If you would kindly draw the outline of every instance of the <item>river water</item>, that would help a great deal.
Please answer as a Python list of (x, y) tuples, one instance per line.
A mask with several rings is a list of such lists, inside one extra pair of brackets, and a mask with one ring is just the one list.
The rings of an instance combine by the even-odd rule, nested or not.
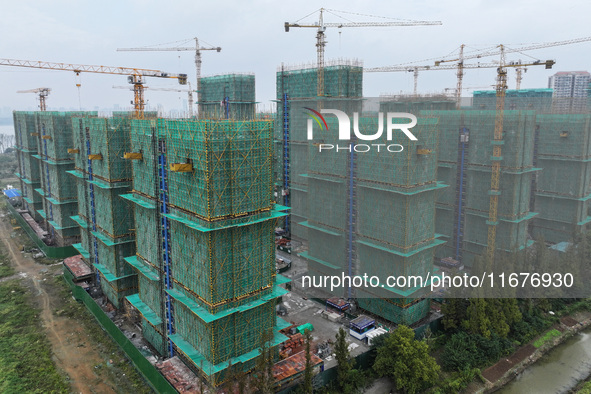
[(576, 386), (579, 381), (588, 377), (591, 373), (591, 328), (577, 334), (552, 350), (524, 371), (514, 380), (496, 393), (508, 394), (547, 393), (564, 393)]

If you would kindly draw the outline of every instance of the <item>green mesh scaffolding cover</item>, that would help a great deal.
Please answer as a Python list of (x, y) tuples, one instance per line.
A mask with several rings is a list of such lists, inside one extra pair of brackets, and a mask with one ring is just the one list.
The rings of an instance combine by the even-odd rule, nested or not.
[[(328, 97), (362, 97), (363, 68), (353, 62), (350, 64), (343, 64), (329, 65), (324, 67), (324, 95)], [(317, 80), (318, 73), (316, 67), (302, 68), (289, 67), (277, 71), (276, 79), (277, 93), (277, 98), (281, 99), (284, 93), (288, 94), (290, 98), (304, 98), (317, 97)]]
[[(41, 146), (38, 148), (40, 153), (45, 156), (45, 150), (48, 158), (54, 161), (71, 160), (72, 158), (70, 153), (68, 153), (68, 149), (73, 147), (73, 138), (72, 117), (96, 117), (97, 112), (37, 112)], [(49, 139), (43, 139), (44, 136)]]
[(227, 74), (208, 77), (203, 77), (200, 82), (201, 90), (199, 93), (199, 117), (202, 119), (255, 119), (255, 76), (250, 74)]

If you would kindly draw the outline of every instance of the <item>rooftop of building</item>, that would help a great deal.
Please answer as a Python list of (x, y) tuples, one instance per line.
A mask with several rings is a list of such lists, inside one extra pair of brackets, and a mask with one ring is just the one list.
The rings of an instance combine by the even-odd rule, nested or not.
[(585, 71), (565, 71), (561, 72), (558, 72), (553, 75), (555, 76), (574, 75), (582, 75), (589, 76), (591, 75), (589, 72)]

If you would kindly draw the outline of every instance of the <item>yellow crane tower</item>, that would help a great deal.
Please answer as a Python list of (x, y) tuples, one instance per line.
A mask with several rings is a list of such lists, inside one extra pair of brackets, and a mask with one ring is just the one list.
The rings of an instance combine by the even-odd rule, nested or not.
[[(333, 10), (324, 8), (320, 8), (318, 22), (307, 24), (298, 22), (316, 12), (310, 14), (293, 23), (285, 22), (284, 26), (286, 32), (289, 32), (290, 28), (294, 27), (299, 28), (313, 28), (317, 29), (316, 39), (317, 55), (317, 96), (321, 97), (324, 96), (324, 55), (326, 42), (325, 37), (326, 28), (331, 27), (341, 28), (348, 27), (378, 27), (401, 26), (418, 26), (439, 25), (443, 24), (439, 21), (423, 21), (401, 20), (386, 22), (354, 22), (337, 14), (337, 12), (376, 18), (377, 16)], [(324, 12), (332, 14), (348, 22), (329, 23), (324, 22)], [(386, 18), (390, 20), (395, 18)], [(377, 17), (382, 19), (385, 17)]]
[(487, 251), (488, 262), (493, 263), (495, 254), (496, 244), (496, 227), (498, 223), (497, 212), (498, 214), (498, 198), (500, 194), (500, 166), (502, 159), (503, 129), (505, 98), (507, 87), (507, 67), (520, 67), (544, 65), (546, 69), (551, 69), (555, 62), (551, 59), (543, 63), (539, 62), (524, 64), (517, 62), (510, 64), (506, 64), (504, 46), (499, 44), (500, 62), (497, 72), (496, 98), (496, 110), (493, 145), (493, 149), (491, 175), (491, 183), (489, 209), (489, 218), (487, 221), (488, 228)]
[(46, 111), (46, 99), (50, 92), (51, 92), (51, 88), (41, 87), (43, 88), (39, 88), (27, 90), (20, 90), (16, 92), (19, 93), (36, 93), (38, 94), (40, 111)]
[(187, 82), (187, 74), (175, 74), (163, 72), (164, 71), (136, 68), (89, 65), (47, 62), (41, 61), (20, 60), (0, 58), (0, 65), (8, 66), (33, 68), (53, 70), (71, 71), (78, 75), (83, 72), (122, 75), (127, 75), (129, 83), (133, 85), (134, 95), (133, 103), (135, 112), (135, 117), (139, 119), (143, 119), (145, 106), (144, 95), (144, 77), (171, 78), (177, 79), (180, 84), (185, 85)]
[[(207, 51), (214, 50), (219, 53), (222, 49), (221, 47), (204, 47), (200, 46), (198, 37), (194, 37), (193, 40), (195, 40), (195, 46), (186, 47), (186, 46), (165, 47), (149, 46), (145, 47), (127, 48), (118, 48), (117, 51), (195, 51), (196, 80), (197, 88), (197, 94), (199, 95), (201, 91), (201, 78), (202, 58), (201, 51)], [(187, 40), (174, 42), (180, 45), (187, 43), (190, 40)], [(199, 103), (199, 96), (197, 96), (197, 100)]]
[[(179, 92), (183, 93), (184, 92), (188, 94), (188, 99), (189, 117), (192, 118), (193, 116), (193, 105), (194, 103), (193, 94), (195, 91), (191, 89), (191, 85), (188, 81), (188, 89), (177, 88), (155, 87), (144, 86), (144, 89), (148, 89), (152, 91), (162, 91)], [(124, 89), (133, 90), (133, 87), (125, 86), (115, 86), (114, 84), (113, 88), (120, 89)]]

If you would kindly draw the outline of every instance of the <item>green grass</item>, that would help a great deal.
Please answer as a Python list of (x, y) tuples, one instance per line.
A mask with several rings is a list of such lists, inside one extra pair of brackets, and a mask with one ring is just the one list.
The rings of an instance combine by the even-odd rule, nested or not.
[(2, 241), (0, 241), (0, 278), (1, 278), (13, 275), (15, 272), (14, 268), (10, 265), (10, 260), (3, 245)]
[(591, 394), (591, 381), (587, 382), (577, 391), (577, 394)]
[(11, 265), (10, 264), (8, 256), (6, 254), (4, 249), (0, 245), (0, 278), (1, 278), (13, 275), (15, 272)]
[(27, 291), (21, 286), (17, 280), (12, 280), (0, 284), (0, 393), (21, 393), (25, 392), (38, 393), (69, 393), (69, 386), (64, 376), (60, 375), (51, 358), (51, 346), (45, 336), (38, 310), (32, 307), (27, 297)]
[(553, 329), (547, 332), (541, 337), (534, 342), (533, 345), (536, 348), (538, 348), (545, 344), (546, 342), (550, 341), (555, 338), (560, 336), (561, 332), (555, 329)]

